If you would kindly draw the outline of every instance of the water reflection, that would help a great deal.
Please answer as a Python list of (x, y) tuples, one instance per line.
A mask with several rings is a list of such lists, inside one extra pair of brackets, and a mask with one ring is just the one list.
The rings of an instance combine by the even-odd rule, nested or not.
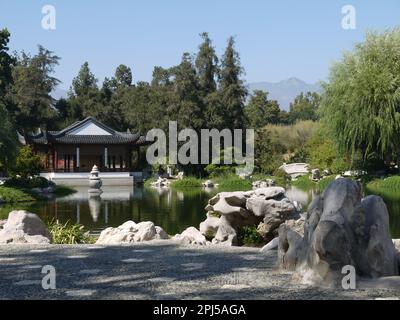
[(57, 219), (61, 222), (69, 221), (73, 223), (80, 223), (96, 234), (108, 226), (118, 226), (128, 220), (132, 220), (136, 222), (145, 221), (152, 221), (157, 225), (161, 226), (170, 234), (178, 233), (190, 226), (198, 226), (205, 218), (205, 208), (210, 195), (199, 188), (186, 191), (177, 191), (164, 188), (160, 189), (150, 189), (139, 187), (104, 187), (100, 197), (90, 197), (86, 188), (78, 188), (77, 193), (66, 197), (44, 202), (38, 202), (30, 204), (19, 204), (0, 207), (0, 219), (7, 216), (11, 210), (24, 209), (37, 214), (44, 220), (49, 221)]

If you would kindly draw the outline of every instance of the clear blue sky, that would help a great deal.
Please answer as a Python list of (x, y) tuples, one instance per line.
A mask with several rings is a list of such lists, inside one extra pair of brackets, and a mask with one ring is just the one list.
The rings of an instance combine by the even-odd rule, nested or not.
[[(35, 53), (38, 43), (53, 51), (62, 58), (55, 75), (62, 81), (61, 88), (68, 89), (83, 62), (88, 61), (92, 70), (101, 82), (105, 76), (112, 76), (117, 64), (124, 63), (132, 68), (135, 80), (150, 81), (154, 65), (166, 67), (176, 65), (185, 51), (195, 53), (200, 42), (199, 32), (208, 31), (220, 56), (223, 51), (228, 37), (235, 34), (239, 53), (246, 72), (246, 82), (277, 81), (294, 76), (313, 83), (326, 78), (331, 63), (340, 58), (342, 52), (352, 48), (354, 43), (362, 41), (366, 30), (379, 30), (400, 25), (400, 0), (394, 0), (328, 0), (279, 0), (274, 1), (262, 0), (201, 0), (197, 1), (183, 0), (152, 0), (132, 1), (122, 0), (106, 1), (48, 0), (44, 1), (0, 0), (0, 27), (7, 27), (12, 35), (10, 49)], [(57, 28), (53, 32), (41, 28), (42, 6), (47, 4), (54, 5), (57, 11)], [(353, 4), (357, 11), (357, 30), (345, 30), (341, 29), (342, 5)]]

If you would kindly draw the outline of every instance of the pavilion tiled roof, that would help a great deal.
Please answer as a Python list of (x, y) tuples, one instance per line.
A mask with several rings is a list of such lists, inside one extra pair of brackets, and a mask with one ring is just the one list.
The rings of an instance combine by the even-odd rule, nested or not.
[[(68, 144), (101, 144), (105, 145), (112, 144), (129, 144), (142, 145), (146, 144), (145, 136), (140, 136), (138, 133), (120, 132), (114, 130), (97, 121), (96, 119), (89, 117), (70, 126), (60, 131), (42, 131), (35, 135), (28, 135), (25, 139), (25, 143), (32, 144), (47, 144), (51, 143)], [(110, 134), (104, 135), (86, 135), (68, 134), (72, 131), (86, 124), (89, 120)]]

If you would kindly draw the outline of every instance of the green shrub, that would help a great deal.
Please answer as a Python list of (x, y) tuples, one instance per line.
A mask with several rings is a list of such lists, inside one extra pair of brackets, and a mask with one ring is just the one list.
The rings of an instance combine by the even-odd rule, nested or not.
[(42, 160), (40, 156), (34, 154), (33, 149), (29, 146), (23, 146), (19, 151), (17, 156), (15, 165), (14, 169), (14, 174), (22, 177), (23, 178), (27, 178), (31, 176), (38, 176), (42, 168)]
[(243, 179), (237, 176), (237, 175), (232, 174), (230, 175), (225, 175), (219, 176), (214, 178), (213, 181), (218, 184), (218, 190), (221, 191), (247, 191), (252, 189), (252, 185), (251, 180)]
[(291, 184), (296, 187), (302, 190), (306, 190), (305, 191), (315, 188), (316, 184), (316, 183), (309, 178), (309, 175), (299, 176), (296, 180), (292, 180)]
[(174, 188), (178, 189), (187, 188), (197, 188), (202, 187), (202, 180), (199, 179), (194, 177), (186, 177), (180, 180), (175, 180), (171, 182), (171, 187)]
[(2, 186), (1, 188), (0, 186), (0, 199), (5, 202), (26, 202), (35, 201), (36, 199), (29, 193), (23, 190), (16, 189)]
[(146, 179), (144, 182), (144, 187), (150, 187), (153, 182), (156, 182), (157, 179), (154, 177), (153, 177)]
[(53, 243), (58, 244), (90, 244), (96, 241), (95, 237), (89, 235), (89, 233), (84, 231), (84, 226), (77, 224), (71, 224), (67, 221), (64, 225), (57, 220), (50, 223), (48, 227), (53, 239)]
[(238, 233), (238, 238), (239, 244), (246, 246), (255, 247), (260, 246), (264, 243), (264, 239), (263, 238), (258, 232), (256, 226), (247, 226), (242, 228), (241, 228)]
[(49, 186), (49, 181), (46, 179), (42, 177), (22, 178), (24, 177), (13, 177), (5, 181), (4, 186), (8, 187), (24, 189), (39, 188), (45, 188)]
[(233, 166), (224, 165), (210, 164), (205, 167), (205, 171), (209, 174), (210, 178), (214, 178), (219, 176), (226, 175), (234, 174), (236, 166), (231, 165)]

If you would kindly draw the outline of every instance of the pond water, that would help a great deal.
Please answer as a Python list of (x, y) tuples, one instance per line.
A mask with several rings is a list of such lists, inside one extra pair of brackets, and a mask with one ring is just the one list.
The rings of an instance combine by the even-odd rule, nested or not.
[[(51, 221), (57, 219), (62, 222), (80, 223), (93, 233), (98, 233), (106, 227), (116, 227), (129, 220), (137, 222), (144, 221), (153, 221), (156, 225), (161, 226), (169, 235), (179, 233), (190, 226), (198, 227), (200, 222), (204, 220), (206, 216), (205, 207), (209, 198), (216, 194), (217, 190), (206, 191), (195, 188), (189, 188), (184, 191), (165, 189), (157, 189), (141, 187), (104, 187), (101, 198), (89, 198), (87, 188), (78, 188), (78, 193), (62, 198), (40, 202), (0, 206), (0, 219), (6, 219), (10, 210), (23, 209), (37, 214), (45, 221)], [(383, 196), (390, 213), (390, 230), (393, 238), (400, 238), (400, 198)], [(292, 186), (287, 189), (288, 197), (301, 203), (305, 212), (316, 193), (312, 190), (304, 191)]]
[(10, 211), (18, 209), (24, 209), (37, 214), (45, 221), (51, 221), (56, 219), (62, 222), (68, 221), (81, 224), (93, 233), (98, 233), (106, 227), (116, 227), (129, 220), (137, 222), (144, 221), (151, 221), (160, 226), (169, 234), (179, 233), (190, 226), (198, 227), (200, 222), (204, 220), (206, 213), (204, 209), (209, 199), (215, 192), (208, 193), (201, 189), (190, 189), (185, 192), (167, 189), (158, 189), (139, 187), (104, 187), (101, 197), (89, 197), (87, 187), (75, 188), (78, 192), (66, 197), (41, 202), (16, 204), (4, 206), (0, 206), (0, 219), (5, 219)]

